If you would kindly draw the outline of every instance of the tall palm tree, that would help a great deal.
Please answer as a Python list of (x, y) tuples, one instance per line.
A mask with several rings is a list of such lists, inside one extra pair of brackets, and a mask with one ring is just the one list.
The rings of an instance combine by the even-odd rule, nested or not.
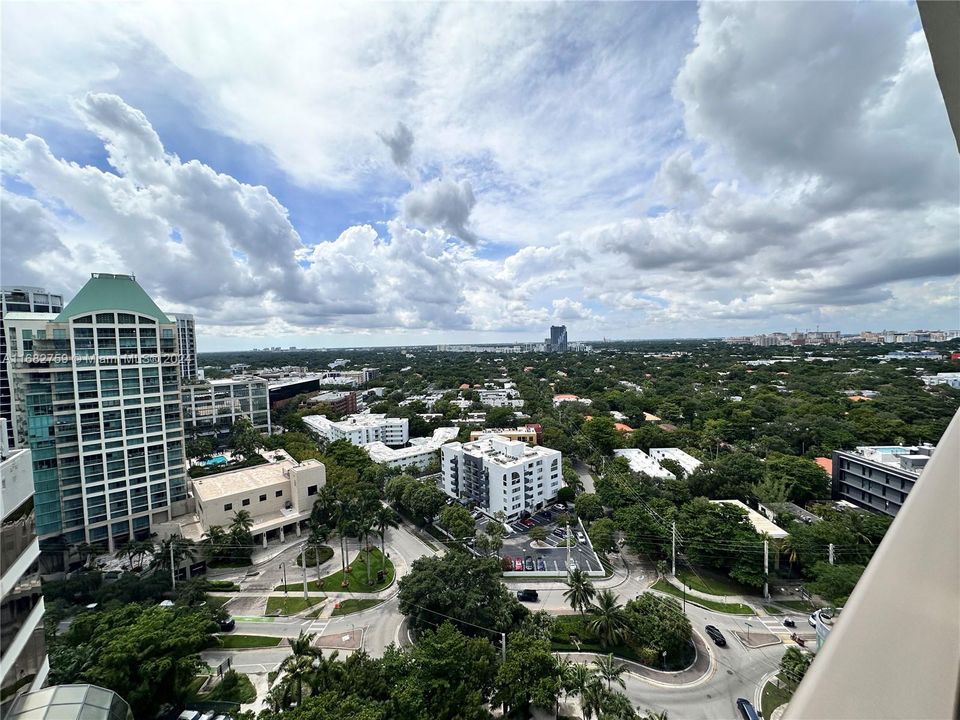
[(561, 679), (564, 690), (567, 694), (581, 696), (589, 683), (595, 676), (595, 671), (586, 665), (581, 663), (570, 663), (567, 660), (568, 664), (562, 668), (563, 672)]
[(582, 709), (585, 720), (591, 720), (595, 714), (599, 718), (606, 700), (609, 694), (609, 692), (598, 678), (594, 677), (588, 683), (580, 695)]
[(608, 654), (597, 658), (593, 663), (597, 670), (598, 675), (607, 681), (607, 689), (612, 691), (612, 683), (616, 682), (620, 687), (625, 688), (625, 683), (622, 676), (625, 671), (625, 666), (616, 662), (612, 654)]
[(313, 658), (305, 655), (291, 655), (285, 659), (280, 668), (285, 671), (283, 685), (286, 689), (286, 696), (289, 697), (290, 690), (296, 687), (296, 703), (298, 707), (302, 704), (303, 696), (303, 686), (304, 682), (310, 683), (310, 679), (314, 673)]
[(191, 539), (184, 538), (178, 534), (161, 541), (151, 561), (150, 567), (162, 570), (169, 570), (171, 565), (171, 553), (173, 558), (173, 567), (179, 567), (185, 560), (194, 561), (198, 551), (197, 544)]
[(373, 531), (374, 519), (372, 513), (368, 512), (362, 505), (358, 510), (358, 515), (355, 522), (355, 529), (360, 540), (366, 551), (366, 558), (365, 563), (366, 567), (367, 583), (368, 586), (372, 585), (371, 573), (370, 550), (368, 542), (369, 534)]
[(566, 584), (569, 589), (564, 592), (564, 596), (574, 610), (579, 610), (582, 617), (585, 610), (591, 603), (596, 594), (596, 591), (592, 583), (583, 571), (578, 568), (570, 572)]
[(242, 509), (235, 512), (230, 527), (231, 532), (245, 533), (249, 533), (253, 526), (254, 522), (250, 512)]
[(217, 560), (223, 553), (224, 547), (230, 539), (223, 527), (216, 525), (211, 527), (203, 534), (202, 541), (207, 548), (209, 560)]
[(388, 529), (398, 527), (395, 511), (391, 508), (381, 504), (375, 512), (373, 518), (373, 526), (380, 539), (381, 547), (381, 571), (385, 571), (385, 535)]
[(315, 647), (312, 643), (317, 634), (313, 633), (305, 633), (302, 629), (298, 637), (290, 642), (292, 655), (297, 656), (306, 656), (315, 657), (322, 654), (319, 648)]
[(604, 648), (617, 644), (626, 634), (628, 622), (622, 606), (618, 601), (617, 596), (609, 589), (605, 589), (597, 596), (597, 602), (587, 610), (593, 617), (588, 626), (599, 638)]

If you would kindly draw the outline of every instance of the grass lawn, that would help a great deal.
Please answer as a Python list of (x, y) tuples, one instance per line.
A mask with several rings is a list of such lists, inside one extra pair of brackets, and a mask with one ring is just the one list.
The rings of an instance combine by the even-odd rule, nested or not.
[(772, 682), (767, 682), (762, 691), (761, 698), (761, 709), (763, 718), (769, 718), (773, 710), (789, 701), (792, 696), (792, 692), (784, 688), (779, 688)]
[(348, 599), (340, 601), (340, 607), (333, 610), (332, 615), (335, 616), (345, 615), (371, 608), (381, 604), (384, 600), (372, 599)]
[(198, 699), (202, 701), (224, 701), (242, 703), (250, 703), (256, 700), (257, 693), (250, 679), (245, 675), (232, 670), (225, 673), (221, 681), (212, 691)]
[[(586, 625), (590, 618), (583, 619), (578, 615), (564, 615), (555, 617), (551, 638), (551, 646), (554, 651), (574, 651), (581, 650), (585, 652), (611, 653), (615, 656), (642, 664), (646, 664), (636, 650), (629, 646), (624, 644), (604, 648)], [(688, 652), (682, 657), (668, 657), (667, 664), (667, 670), (678, 670), (686, 668), (693, 660), (694, 651), (691, 645)], [(570, 641), (570, 634), (578, 636), (579, 640), (578, 645)], [(655, 669), (663, 669), (658, 664)]]
[(756, 591), (741, 585), (728, 578), (722, 578), (700, 571), (699, 575), (687, 570), (677, 570), (677, 578), (689, 588), (705, 593), (717, 595), (754, 595)]
[(208, 595), (206, 601), (208, 605), (214, 608), (218, 608), (221, 607), (232, 599), (231, 597), (212, 596)]
[(811, 613), (815, 610), (819, 609), (822, 606), (803, 600), (776, 600), (776, 604), (799, 612), (803, 611), (804, 612)]
[[(314, 546), (308, 546), (305, 550), (306, 563), (308, 568), (316, 567), (317, 563), (317, 553)], [(324, 545), (319, 545), (319, 563), (321, 564), (333, 557), (334, 552), (331, 547)], [(301, 560), (301, 556), (297, 554), (296, 563), (298, 567), (302, 567)]]
[(279, 615), (286, 616), (294, 615), (314, 606), (324, 602), (324, 598), (310, 597), (305, 599), (301, 596), (295, 597), (269, 597), (267, 602), (266, 611), (266, 615), (271, 615), (279, 612)]
[(219, 637), (221, 647), (230, 649), (245, 648), (274, 647), (278, 645), (283, 638), (271, 636), (249, 635), (223, 635)]
[[(741, 603), (723, 603), (706, 600), (698, 598), (694, 598), (688, 594), (686, 598), (687, 603), (698, 605), (719, 612), (743, 615), (750, 615), (754, 614), (753, 609)], [(675, 587), (666, 580), (661, 579), (654, 584), (653, 589), (674, 596), (682, 601), (683, 595), (683, 591)]]
[[(392, 584), (395, 574), (393, 563), (388, 557), (386, 561), (384, 583), (376, 583), (377, 571), (381, 569), (381, 551), (375, 548), (370, 551), (371, 565), (370, 574), (374, 585), (367, 585), (366, 564), (367, 553), (362, 553), (358, 556), (352, 556), (350, 570), (347, 574), (348, 582), (347, 588), (342, 586), (343, 572), (339, 571), (326, 577), (319, 584), (316, 580), (308, 581), (308, 591), (321, 592), (354, 592), (359, 593), (376, 592), (385, 588)], [(287, 584), (286, 590), (290, 592), (302, 592), (303, 584)], [(275, 591), (284, 591), (284, 585), (276, 586)]]

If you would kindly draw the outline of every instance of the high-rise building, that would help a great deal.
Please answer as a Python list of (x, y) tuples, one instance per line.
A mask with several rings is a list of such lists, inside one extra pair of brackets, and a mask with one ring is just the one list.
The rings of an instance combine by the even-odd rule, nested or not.
[(176, 331), (180, 368), (181, 378), (196, 378), (198, 369), (195, 321), (193, 314), (183, 314), (173, 313), (168, 316), (176, 322)]
[(183, 426), (180, 401), (180, 379), (175, 322), (165, 315), (131, 276), (95, 273), (61, 313), (9, 313), (5, 319), (12, 374), (13, 412), (19, 435), (32, 450), (37, 531), (45, 550), (56, 551), (81, 542), (97, 543), (113, 550), (135, 537), (148, 537), (152, 523), (169, 520), (172, 504), (186, 499)]
[(550, 337), (547, 343), (549, 352), (567, 352), (567, 330), (565, 326), (551, 326), (550, 331)]
[[(40, 553), (35, 526), (32, 500), (34, 493), (31, 453), (28, 449), (9, 449), (5, 432), (0, 439), (0, 474), (2, 481), (0, 488), (0, 603), (0, 716), (17, 693), (41, 687), (45, 680), (48, 667), (43, 624), (44, 606), (37, 563)], [(7, 424), (4, 418), (0, 423), (4, 431)]]
[(187, 434), (212, 435), (221, 440), (229, 435), (235, 422), (242, 417), (248, 418), (255, 429), (269, 435), (271, 430), (268, 381), (255, 377), (246, 376), (208, 381), (188, 381), (181, 386), (184, 428)]
[[(8, 366), (6, 340), (4, 328), (4, 316), (9, 312), (26, 312), (59, 313), (63, 307), (62, 295), (48, 293), (44, 288), (25, 286), (0, 286), (0, 417), (12, 420), (10, 380)], [(7, 443), (12, 447), (21, 444), (16, 436), (14, 422), (7, 422)]]

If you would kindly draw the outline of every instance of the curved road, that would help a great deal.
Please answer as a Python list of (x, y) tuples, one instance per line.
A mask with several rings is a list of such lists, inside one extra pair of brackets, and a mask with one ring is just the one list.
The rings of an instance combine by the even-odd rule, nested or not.
[[(631, 673), (625, 674), (626, 694), (640, 710), (666, 710), (671, 716), (696, 720), (735, 717), (737, 697), (754, 700), (758, 684), (763, 677), (776, 667), (784, 650), (784, 645), (748, 650), (733, 636), (733, 630), (746, 631), (745, 620), (758, 630), (762, 628), (756, 618), (719, 614), (687, 602), (686, 612), (694, 628), (702, 635), (704, 625), (711, 624), (719, 628), (727, 638), (727, 646), (721, 648), (709, 643), (705, 646), (712, 657), (712, 668), (706, 676), (686, 685), (669, 685)], [(342, 617), (304, 618), (270, 618), (259, 621), (237, 620), (236, 633), (295, 637), (302, 631), (328, 636), (363, 631), (362, 648), (377, 657), (392, 643), (400, 644), (403, 616), (399, 613), (395, 584), (382, 604), (374, 608)], [(240, 651), (212, 650), (203, 654), (211, 664), (230, 656), (236, 669), (250, 674), (265, 673), (274, 669), (289, 653), (289, 649), (266, 649)], [(621, 567), (613, 578), (598, 582), (601, 587), (610, 587), (624, 603), (647, 589), (656, 577), (651, 566), (631, 559), (625, 570)], [(388, 533), (388, 548), (401, 576), (416, 558), (435, 552), (403, 528)], [(564, 586), (559, 582), (506, 581), (512, 590), (525, 586), (537, 588), (540, 602), (528, 605), (531, 610), (545, 609), (556, 615), (572, 612), (563, 596)], [(240, 595), (246, 601), (279, 583), (279, 561), (291, 561), (299, 550), (293, 547), (262, 565), (260, 575), (247, 581)], [(288, 582), (299, 582), (302, 575), (299, 569), (288, 575)]]

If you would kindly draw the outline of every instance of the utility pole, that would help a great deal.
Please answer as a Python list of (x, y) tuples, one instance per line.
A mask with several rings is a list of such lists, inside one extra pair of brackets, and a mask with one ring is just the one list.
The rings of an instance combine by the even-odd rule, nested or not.
[(280, 569), (282, 570), (283, 575), (283, 579), (284, 595), (286, 596), (288, 593), (287, 583), (285, 569), (285, 563), (282, 562), (280, 565)]
[(318, 587), (320, 586), (322, 579), (320, 574), (319, 545), (315, 543), (315, 557), (316, 563), (317, 577)]
[(676, 525), (675, 520), (672, 524), (672, 561), (671, 572), (674, 577), (676, 576)]
[(502, 662), (505, 663), (506, 661), (506, 633), (501, 631), (501, 654)]
[(764, 539), (764, 598), (769, 600), (769, 589), (768, 576), (769, 568), (768, 563), (769, 559), (768, 555), (769, 543), (768, 539)]
[(303, 592), (304, 596), (305, 604), (309, 605), (308, 591), (307, 584), (307, 571), (305, 555), (305, 545), (301, 547), (301, 562), (303, 577)]
[(170, 557), (171, 573), (172, 589), (176, 590), (176, 571), (174, 557), (174, 546), (175, 540), (171, 536), (169, 545)]
[(829, 555), (828, 556), (829, 564), (834, 565), (834, 544), (830, 542), (828, 550)]

